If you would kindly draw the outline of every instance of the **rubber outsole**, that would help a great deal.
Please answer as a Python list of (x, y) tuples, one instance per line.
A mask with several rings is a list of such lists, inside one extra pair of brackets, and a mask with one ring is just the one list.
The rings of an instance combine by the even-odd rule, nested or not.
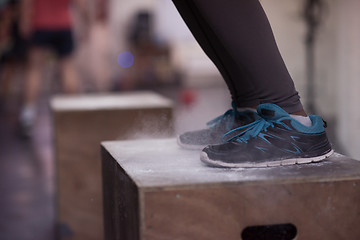
[(206, 164), (212, 166), (216, 167), (231, 168), (263, 168), (267, 167), (286, 166), (300, 164), (305, 164), (314, 162), (318, 162), (322, 161), (331, 156), (334, 152), (333, 150), (332, 150), (327, 153), (323, 155), (315, 157), (307, 158), (299, 158), (287, 159), (275, 161), (264, 162), (258, 163), (255, 162), (251, 163), (227, 163), (210, 159), (209, 159), (207, 154), (205, 152), (201, 152), (200, 156), (200, 160)]

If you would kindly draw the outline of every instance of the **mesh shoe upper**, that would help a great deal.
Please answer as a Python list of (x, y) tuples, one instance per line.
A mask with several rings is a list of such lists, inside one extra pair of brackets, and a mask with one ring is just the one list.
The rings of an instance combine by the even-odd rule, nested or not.
[(259, 116), (254, 112), (249, 110), (241, 112), (236, 110), (236, 108), (233, 104), (233, 109), (229, 110), (222, 115), (214, 119), (207, 123), (208, 128), (200, 130), (192, 131), (183, 133), (178, 137), (178, 141), (179, 145), (185, 148), (194, 149), (203, 149), (205, 146), (210, 145), (223, 143), (222, 139), (225, 133), (229, 132), (230, 130), (250, 123), (256, 120)]

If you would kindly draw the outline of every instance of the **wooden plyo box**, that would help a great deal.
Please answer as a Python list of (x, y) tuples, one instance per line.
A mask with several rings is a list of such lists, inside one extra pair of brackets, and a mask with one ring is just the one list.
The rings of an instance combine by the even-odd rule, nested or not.
[(59, 226), (58, 238), (63, 239), (93, 240), (104, 239), (103, 223), (100, 142), (105, 140), (128, 139), (140, 137), (169, 137), (173, 135), (172, 111), (172, 102), (154, 93), (148, 92), (135, 92), (112, 95), (91, 95), (69, 96), (59, 96), (52, 99), (51, 106), (53, 114), (55, 134), (57, 185), (57, 222)]
[[(217, 240), (224, 239), (229, 240), (242, 239), (243, 230), (248, 227), (284, 224), (291, 224), (296, 227), (296, 240), (337, 240), (341, 239), (352, 240), (360, 240), (360, 162), (336, 153), (323, 162), (300, 165), (253, 169), (225, 169), (208, 167), (199, 161), (199, 151), (184, 150), (177, 146), (175, 139), (163, 139), (159, 140), (117, 141), (102, 143), (102, 163), (104, 200), (105, 232), (106, 240), (168, 240), (182, 239), (186, 240), (211, 239)], [(280, 239), (264, 235), (263, 238), (246, 238), (249, 239)]]

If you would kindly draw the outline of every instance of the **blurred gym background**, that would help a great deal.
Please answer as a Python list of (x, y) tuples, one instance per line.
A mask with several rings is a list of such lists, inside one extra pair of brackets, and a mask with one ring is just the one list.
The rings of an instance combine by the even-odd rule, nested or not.
[[(68, 62), (64, 64), (54, 51), (44, 51), (41, 57), (32, 57), (32, 48), (28, 42), (26, 26), (26, 11), (33, 6), (18, 0), (0, 0), (0, 239), (53, 239), (54, 203), (54, 160), (53, 137), (49, 99), (57, 94), (112, 93), (150, 89), (174, 100), (175, 133), (204, 127), (206, 122), (226, 111), (230, 106), (230, 98), (226, 86), (217, 70), (201, 49), (190, 33), (170, 0), (79, 0), (71, 2), (69, 9), (73, 23), (71, 29), (74, 41), (74, 48)], [(360, 112), (358, 108), (360, 101), (360, 16), (357, 11), (360, 7), (360, 2), (355, 0), (262, 0), (262, 4), (269, 17), (278, 45), (308, 112), (321, 115), (328, 123), (328, 132), (335, 150), (360, 160)], [(42, 78), (30, 105), (26, 103), (29, 87), (29, 66), (33, 66)], [(72, 80), (69, 84), (62, 80), (65, 75)]]

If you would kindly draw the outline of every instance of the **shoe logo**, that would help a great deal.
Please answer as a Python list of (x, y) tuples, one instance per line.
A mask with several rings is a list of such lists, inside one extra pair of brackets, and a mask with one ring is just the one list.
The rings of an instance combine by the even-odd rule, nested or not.
[(288, 149), (283, 148), (279, 150), (281, 150), (287, 152), (289, 152), (295, 154), (301, 154), (302, 152), (302, 151), (299, 147), (292, 143), (291, 144), (294, 150)]
[[(269, 133), (264, 133), (260, 132), (258, 135), (259, 138), (263, 139), (266, 143), (267, 144), (273, 145), (273, 142), (272, 144), (271, 139), (276, 139), (280, 140), (281, 143), (285, 143), (280, 145), (286, 146), (286, 148), (278, 146), (281, 151), (296, 154), (300, 154), (303, 152), (299, 146), (295, 143), (300, 137), (296, 136), (290, 136), (290, 140), (289, 138), (284, 138), (280, 136)], [(263, 146), (257, 146), (256, 148), (263, 152), (265, 152), (271, 150), (271, 148), (269, 149)]]
[(258, 135), (258, 137), (259, 137), (268, 143), (271, 144), (271, 142), (265, 137), (273, 138), (277, 136), (275, 136), (263, 133), (260, 132)]

